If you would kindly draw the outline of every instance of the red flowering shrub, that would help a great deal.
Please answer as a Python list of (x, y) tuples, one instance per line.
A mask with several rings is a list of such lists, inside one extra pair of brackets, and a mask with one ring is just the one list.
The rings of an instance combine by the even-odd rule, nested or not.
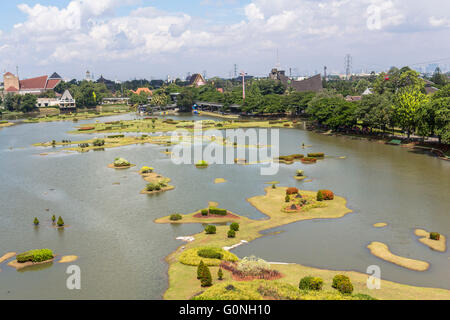
[(324, 200), (333, 200), (334, 198), (334, 193), (332, 191), (328, 190), (321, 190), (323, 197)]
[(299, 190), (298, 189), (294, 187), (291, 187), (286, 190), (286, 194), (289, 195), (298, 194)]
[(302, 163), (316, 163), (317, 161), (317, 159), (316, 158), (306, 157), (302, 159), (301, 158)]
[(94, 127), (81, 127), (83, 128), (79, 128), (78, 131), (88, 131), (93, 130), (96, 128)]

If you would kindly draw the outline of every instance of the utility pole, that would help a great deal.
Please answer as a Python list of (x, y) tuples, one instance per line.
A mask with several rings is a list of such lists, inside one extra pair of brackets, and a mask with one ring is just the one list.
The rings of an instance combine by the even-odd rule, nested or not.
[(353, 60), (351, 55), (349, 54), (348, 53), (345, 57), (345, 61), (346, 79), (349, 80), (350, 80), (352, 69), (352, 64)]
[(327, 66), (324, 66), (324, 80), (327, 81)]
[(234, 64), (234, 78), (237, 78), (238, 74), (238, 68), (237, 64)]

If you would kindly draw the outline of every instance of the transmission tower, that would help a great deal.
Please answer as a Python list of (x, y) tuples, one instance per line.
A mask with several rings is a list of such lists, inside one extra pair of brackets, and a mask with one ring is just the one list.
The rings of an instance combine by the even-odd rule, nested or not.
[(237, 78), (238, 76), (238, 68), (237, 64), (234, 64), (234, 78)]
[(350, 79), (352, 71), (352, 67), (353, 59), (351, 55), (349, 54), (348, 53), (345, 57), (345, 61), (346, 79), (348, 80)]

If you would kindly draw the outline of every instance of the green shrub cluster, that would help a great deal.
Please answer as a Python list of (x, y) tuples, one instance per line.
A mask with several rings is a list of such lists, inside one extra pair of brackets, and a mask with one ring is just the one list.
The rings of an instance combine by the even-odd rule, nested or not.
[(216, 226), (212, 225), (207, 225), (204, 230), (205, 230), (206, 234), (216, 234)]
[(93, 146), (98, 147), (104, 146), (105, 144), (105, 140), (101, 139), (95, 139), (93, 142)]
[(24, 263), (29, 261), (34, 262), (41, 262), (49, 260), (54, 258), (54, 256), (52, 250), (48, 249), (39, 249), (37, 250), (31, 250), (18, 255), (17, 256), (16, 258), (19, 263)]
[(60, 227), (64, 226), (65, 225), (64, 221), (60, 215), (57, 221), (57, 225)]
[(214, 207), (210, 207), (209, 210), (209, 214), (224, 216), (228, 215), (227, 214), (227, 210), (225, 209), (221, 209)]
[(238, 223), (232, 223), (230, 226), (230, 230), (232, 230), (236, 232), (239, 231), (239, 227), (240, 227)]
[(173, 221), (177, 221), (182, 220), (182, 216), (179, 214), (173, 214), (170, 216), (170, 220)]
[(114, 166), (117, 167), (125, 167), (130, 166), (130, 162), (126, 160), (123, 158), (116, 158), (114, 162)]
[(440, 240), (440, 234), (437, 232), (431, 232), (430, 235), (430, 239), (435, 240)]
[(89, 146), (89, 144), (87, 143), (82, 143), (78, 145), (78, 147), (83, 148), (88, 148)]
[(235, 238), (236, 236), (236, 232), (233, 230), (229, 230), (227, 234), (228, 238)]
[(344, 275), (336, 275), (333, 279), (332, 287), (338, 290), (340, 293), (345, 294), (350, 294), (354, 291), (352, 290), (354, 289), (349, 277), (348, 277)]
[(202, 209), (201, 212), (202, 216), (208, 216), (209, 212), (209, 210), (207, 209)]
[(160, 182), (155, 183), (151, 183), (147, 184), (146, 189), (146, 191), (151, 192), (155, 191), (159, 191), (168, 186), (167, 185), (165, 182), (160, 181)]
[(324, 196), (321, 190), (320, 189), (317, 193), (317, 201), (324, 201)]
[(37, 217), (35, 217), (34, 220), (34, 225), (37, 226), (40, 224), (40, 223)]
[(301, 279), (299, 285), (299, 289), (304, 290), (311, 290), (320, 291), (323, 287), (323, 281), (321, 278), (317, 277), (308, 276)]
[(123, 138), (126, 136), (123, 134), (119, 135), (111, 135), (106, 138), (108, 138), (112, 139), (117, 138)]
[(201, 249), (197, 252), (198, 256), (202, 257), (203, 258), (217, 259), (221, 259), (223, 258), (223, 254), (217, 250), (216, 250), (213, 248), (203, 248), (205, 249)]
[(308, 153), (308, 157), (311, 158), (321, 158), (325, 157), (325, 154), (323, 153)]

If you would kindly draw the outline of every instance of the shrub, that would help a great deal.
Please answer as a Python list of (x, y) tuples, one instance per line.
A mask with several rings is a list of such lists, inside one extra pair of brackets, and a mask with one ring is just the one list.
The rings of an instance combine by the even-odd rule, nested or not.
[(436, 232), (431, 232), (430, 235), (430, 239), (435, 240), (440, 240), (440, 234)]
[(141, 173), (145, 174), (152, 173), (154, 170), (154, 168), (146, 166), (143, 166), (141, 169)]
[(227, 210), (225, 209), (221, 209), (214, 207), (210, 207), (209, 209), (209, 213), (215, 215), (226, 216), (227, 214)]
[(305, 176), (304, 175), (304, 170), (297, 170), (296, 175), (296, 176), (301, 177)]
[(204, 287), (208, 287), (212, 286), (212, 277), (209, 269), (208, 266), (204, 266), (201, 281), (201, 286)]
[(48, 249), (41, 249), (39, 250), (31, 250), (21, 254), (17, 255), (16, 260), (20, 263), (24, 263), (29, 261), (34, 262), (41, 262), (49, 260), (54, 258), (54, 256), (52, 250)]
[(325, 154), (323, 153), (308, 153), (308, 157), (313, 158), (321, 158), (325, 157)]
[(334, 193), (332, 191), (328, 190), (320, 190), (323, 196), (323, 200), (333, 200), (334, 198)]
[(337, 288), (338, 291), (343, 294), (350, 294), (352, 293), (354, 289), (352, 284), (350, 280), (348, 279), (344, 279), (346, 280), (342, 280), (338, 283)]
[(56, 217), (54, 214), (52, 217), (52, 222), (55, 223), (56, 221)]
[(151, 192), (155, 191), (156, 189), (156, 184), (152, 183), (150, 183), (146, 185), (146, 191)]
[(216, 226), (212, 225), (207, 225), (205, 228), (206, 235), (207, 234), (216, 234)]
[(205, 266), (203, 260), (201, 260), (200, 263), (197, 268), (197, 279), (201, 279), (203, 274), (203, 270)]
[(321, 190), (320, 189), (317, 193), (317, 201), (324, 201), (324, 196)]
[(173, 221), (177, 221), (182, 220), (182, 216), (179, 214), (173, 214), (170, 216), (170, 220)]
[(117, 158), (114, 162), (114, 166), (117, 167), (125, 167), (130, 166), (130, 162), (126, 160), (123, 158)]
[(274, 184), (272, 184), (272, 189), (276, 189), (276, 185)]
[(101, 139), (97, 139), (93, 141), (93, 146), (98, 147), (104, 146), (105, 144), (105, 140)]
[(88, 148), (89, 146), (89, 144), (87, 143), (81, 143), (83, 144), (79, 144), (78, 146), (83, 149), (84, 148)]
[(236, 234), (237, 233), (233, 230), (229, 230), (227, 236), (228, 234), (228, 238), (235, 238)]
[(333, 278), (332, 287), (333, 288), (337, 289), (339, 284), (344, 281), (350, 281), (349, 277), (348, 277), (344, 275), (338, 274), (340, 275), (337, 275)]
[(322, 289), (323, 285), (323, 281), (321, 278), (317, 277), (308, 276), (301, 279), (299, 285), (299, 289), (304, 290), (313, 290), (318, 291)]
[(223, 258), (223, 254), (217, 250), (213, 248), (204, 248), (197, 251), (198, 256), (205, 258), (214, 259), (221, 259)]
[(208, 216), (209, 211), (207, 210), (209, 209), (205, 209), (201, 210), (202, 217), (203, 216)]
[(304, 158), (304, 155), (302, 154), (294, 154), (290, 156), (293, 157), (295, 159), (300, 159)]
[[(179, 257), (179, 262), (185, 265), (194, 266), (198, 266), (202, 260), (205, 265), (212, 266), (219, 266), (222, 261), (227, 261), (234, 262), (239, 260), (237, 256), (230, 252), (223, 249), (219, 247), (211, 247), (205, 246), (203, 247), (199, 247), (185, 250)], [(222, 260), (217, 259), (203, 258), (198, 255), (198, 251), (206, 248), (213, 248), (217, 252), (221, 253), (223, 256)]]
[(288, 195), (286, 195), (285, 200), (286, 203), (290, 202), (290, 196)]
[(112, 139), (117, 138), (123, 138), (126, 136), (123, 134), (119, 135), (111, 135), (106, 138), (108, 138)]
[(301, 160), (304, 163), (316, 163), (317, 161), (317, 159), (315, 158), (310, 157), (306, 157)]
[(218, 273), (218, 280), (223, 280), (223, 273), (222, 268), (219, 268)]
[(230, 226), (230, 230), (232, 230), (236, 232), (239, 231), (239, 227), (240, 227), (238, 223), (232, 223)]
[(296, 194), (300, 191), (298, 189), (294, 187), (291, 187), (286, 190), (286, 195), (291, 195)]
[(57, 222), (57, 224), (60, 228), (61, 227), (65, 225), (64, 221), (60, 215)]
[(202, 161), (198, 161), (196, 164), (196, 167), (203, 168), (208, 167), (209, 163), (204, 160), (200, 160)]

